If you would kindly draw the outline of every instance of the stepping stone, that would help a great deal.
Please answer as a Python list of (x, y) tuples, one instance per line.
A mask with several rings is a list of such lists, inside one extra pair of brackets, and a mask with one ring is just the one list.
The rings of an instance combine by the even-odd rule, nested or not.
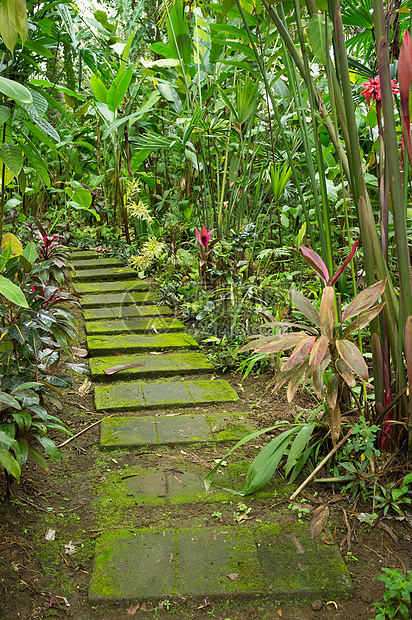
[(111, 307), (109, 308), (104, 307), (100, 308), (84, 309), (83, 313), (84, 319), (88, 322), (104, 319), (117, 319), (121, 318), (125, 319), (152, 316), (154, 317), (159, 316), (166, 316), (172, 314), (172, 310), (166, 306), (132, 306)]
[[(96, 381), (108, 381), (113, 382), (113, 380), (137, 379), (173, 376), (175, 375), (179, 376), (193, 374), (200, 374), (214, 371), (214, 366), (206, 357), (204, 354), (196, 351), (167, 354), (155, 355), (129, 356), (117, 356), (90, 358), (89, 363), (92, 379)], [(106, 375), (103, 370), (118, 366), (131, 365), (136, 363), (135, 367), (122, 370), (112, 375)], [(93, 325), (93, 323), (85, 325)]]
[(146, 333), (151, 334), (155, 333), (184, 331), (185, 325), (177, 319), (171, 318), (161, 318), (155, 317), (147, 319), (132, 319), (126, 320), (122, 319), (114, 320), (98, 321), (86, 322), (85, 327), (87, 335), (98, 334), (117, 334), (129, 332), (132, 333)]
[(147, 283), (140, 280), (129, 280), (131, 281), (101, 282), (95, 282), (87, 283), (75, 281), (72, 286), (76, 292), (83, 295), (86, 294), (100, 294), (126, 291), (128, 292), (145, 291), (150, 289)]
[(126, 280), (132, 280), (136, 278), (137, 274), (136, 270), (129, 267), (117, 267), (109, 269), (93, 269), (81, 270), (73, 275), (73, 282), (90, 282), (103, 281)]
[(143, 383), (118, 383), (108, 386), (95, 386), (95, 406), (97, 412), (122, 412), (161, 408), (189, 407), (202, 404), (211, 404), (237, 401), (238, 397), (233, 388), (224, 380), (199, 380), (195, 381), (179, 381)]
[(133, 448), (145, 445), (167, 445), (207, 442), (237, 441), (254, 430), (250, 421), (245, 415), (237, 414), (229, 415), (223, 413), (209, 416), (201, 414), (170, 416), (120, 417), (103, 419), (101, 426), (100, 446), (107, 449), (122, 448)]
[(323, 544), (318, 539), (310, 540), (307, 524), (254, 524), (253, 528), (237, 526), (190, 528), (157, 532), (139, 529), (133, 533), (127, 530), (105, 531), (97, 542), (93, 573), (89, 591), (89, 600), (93, 603), (163, 600), (171, 595), (201, 599), (212, 597), (267, 597), (284, 602), (299, 599), (341, 600), (355, 595), (349, 572), (336, 547)]
[(192, 337), (185, 333), (167, 334), (155, 334), (151, 335), (147, 334), (139, 334), (128, 333), (119, 335), (105, 336), (87, 336), (87, 344), (90, 355), (107, 355), (116, 351), (119, 353), (129, 353), (151, 351), (157, 351), (179, 349), (189, 349), (198, 348), (198, 344)]
[(157, 300), (158, 298), (157, 294), (152, 292), (123, 292), (119, 293), (93, 294), (83, 296), (81, 302), (82, 308), (99, 308), (103, 306), (109, 307), (112, 306), (117, 306), (143, 304), (149, 303)]
[(71, 249), (71, 256), (72, 260), (86, 260), (100, 257), (103, 255), (102, 254), (95, 251), (91, 250)]
[(101, 269), (109, 267), (118, 267), (123, 264), (117, 259), (113, 258), (99, 258), (101, 257), (93, 259), (77, 260), (73, 260), (72, 262), (76, 271), (87, 269)]

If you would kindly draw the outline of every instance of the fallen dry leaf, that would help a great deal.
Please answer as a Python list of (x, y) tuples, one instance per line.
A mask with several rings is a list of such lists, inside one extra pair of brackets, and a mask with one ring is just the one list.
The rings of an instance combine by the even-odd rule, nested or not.
[(72, 351), (77, 357), (81, 357), (83, 358), (88, 356), (88, 352), (86, 349), (82, 348), (72, 347)]
[(312, 539), (316, 538), (321, 532), (327, 523), (329, 516), (329, 507), (323, 503), (314, 510), (309, 529), (310, 537)]
[(54, 541), (56, 532), (54, 529), (48, 528), (45, 534), (45, 540)]
[(76, 548), (72, 541), (69, 541), (69, 543), (64, 545), (66, 555), (71, 555), (75, 554), (76, 550)]
[(386, 532), (387, 532), (389, 536), (393, 539), (395, 543), (398, 543), (398, 538), (397, 536), (389, 526), (381, 521), (379, 521), (378, 526)]
[(227, 576), (230, 580), (235, 581), (238, 579), (239, 575), (240, 574), (235, 573), (231, 573), (227, 575)]
[(135, 615), (137, 610), (140, 608), (140, 604), (138, 603), (136, 606), (128, 608), (127, 610), (127, 614), (130, 615)]

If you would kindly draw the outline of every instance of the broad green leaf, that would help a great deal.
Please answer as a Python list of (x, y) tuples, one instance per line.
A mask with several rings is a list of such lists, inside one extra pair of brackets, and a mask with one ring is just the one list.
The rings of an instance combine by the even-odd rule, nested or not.
[(107, 128), (102, 137), (103, 140), (106, 140), (108, 136), (116, 130), (123, 125), (128, 122), (131, 127), (140, 116), (154, 106), (156, 102), (160, 99), (160, 95), (157, 91), (153, 91), (139, 109), (135, 113), (119, 118)]
[(381, 302), (383, 303), (378, 304), (371, 309), (365, 312), (352, 321), (345, 329), (342, 335), (343, 340), (350, 334), (366, 326), (380, 313), (386, 302)]
[(29, 456), (35, 461), (37, 465), (43, 468), (44, 470), (49, 471), (49, 467), (47, 462), (43, 455), (36, 449), (33, 448), (29, 446)]
[(19, 287), (3, 276), (0, 275), (0, 294), (13, 303), (20, 307), (29, 308), (29, 306), (23, 293)]
[(97, 101), (102, 103), (106, 103), (108, 91), (105, 86), (103, 82), (99, 77), (94, 74), (92, 74), (90, 78), (90, 82), (94, 97)]
[(0, 391), (0, 409), (4, 409), (10, 407), (14, 408), (15, 409), (20, 410), (21, 408), (19, 401), (11, 395), (10, 396), (7, 392)]
[(174, 67), (180, 65), (179, 60), (170, 58), (164, 58), (166, 59), (161, 59), (153, 61), (143, 60), (145, 59), (140, 59), (141, 64), (146, 68), (151, 69), (154, 67), (160, 68), (169, 67)]
[(71, 201), (80, 205), (87, 210), (91, 206), (92, 200), (92, 196), (89, 190), (82, 187), (78, 187), (71, 198)]
[(333, 26), (330, 20), (327, 21), (327, 37), (328, 45), (326, 48), (326, 34), (325, 15), (317, 13), (314, 13), (309, 20), (308, 31), (309, 43), (316, 59), (317, 60), (324, 65), (326, 65), (327, 55), (329, 52), (330, 41), (333, 34)]
[(386, 284), (386, 278), (365, 289), (352, 300), (345, 309), (342, 316), (342, 322), (357, 315), (371, 307), (381, 296), (383, 294)]
[(28, 32), (28, 23), (26, 7), (26, 0), (1, 0), (0, 7), (0, 34), (7, 48), (13, 53), (19, 34), (23, 45), (26, 40)]
[(19, 465), (16, 459), (12, 455), (9, 451), (2, 447), (0, 447), (0, 463), (3, 468), (19, 482), (21, 470)]
[(131, 81), (133, 74), (133, 70), (128, 70), (121, 72), (117, 75), (108, 92), (106, 102), (109, 109), (113, 112), (120, 106), (124, 98)]
[(361, 352), (355, 344), (348, 340), (336, 340), (336, 347), (340, 356), (350, 369), (363, 380), (367, 381), (369, 376), (367, 366)]
[(182, 62), (187, 67), (192, 61), (191, 41), (189, 33), (189, 25), (184, 3), (180, 0), (176, 0), (172, 5), (167, 18), (167, 23), (168, 41), (170, 48), (172, 57)]
[(10, 108), (9, 108), (5, 106), (0, 106), (0, 124), (3, 125), (10, 117)]
[(36, 437), (39, 442), (43, 447), (47, 454), (49, 454), (54, 460), (58, 460), (60, 459), (60, 455), (57, 449), (55, 444), (49, 437), (43, 436), (36, 436)]
[(94, 16), (97, 21), (101, 24), (108, 33), (114, 33), (116, 29), (116, 25), (109, 22), (108, 19), (107, 14), (104, 10), (98, 10), (94, 12)]
[[(20, 454), (16, 454), (17, 459), (21, 468), (27, 461), (29, 448), (27, 441), (22, 438), (17, 439), (17, 440), (20, 450)], [(30, 426), (27, 426), (27, 421), (25, 425), (27, 430), (29, 430)], [(30, 414), (28, 418), (31, 418)], [(24, 418), (23, 414), (22, 417)]]
[(12, 99), (21, 103), (26, 104), (31, 104), (33, 101), (32, 96), (30, 92), (26, 87), (15, 81), (4, 77), (0, 76), (0, 92)]
[(285, 475), (287, 476), (303, 451), (305, 450), (315, 428), (317, 424), (313, 423), (306, 424), (298, 431), (296, 436), (292, 442), (289, 453), (285, 468)]
[(31, 142), (26, 139), (25, 143), (22, 145), (25, 154), (31, 165), (38, 174), (45, 185), (49, 188), (51, 183), (47, 168), (40, 157), (37, 153), (37, 150)]
[(122, 61), (120, 67), (120, 71), (121, 71), (125, 70), (127, 62), (129, 55), (131, 45), (135, 36), (135, 32), (133, 31), (132, 31), (121, 54), (121, 57)]
[(156, 87), (164, 98), (169, 102), (174, 104), (176, 110), (179, 114), (183, 111), (183, 106), (178, 94), (174, 88), (168, 83), (156, 83)]
[[(58, 133), (54, 128), (48, 121), (44, 119), (39, 116), (34, 108), (30, 110), (29, 106), (25, 107), (25, 111), (32, 121), (47, 135), (53, 138), (56, 142), (60, 142), (60, 137)], [(27, 123), (27, 126), (30, 126), (31, 131), (43, 142), (45, 141), (42, 133), (35, 132), (33, 126)], [(53, 148), (55, 144), (47, 142)]]
[(7, 246), (11, 247), (12, 254), (16, 256), (20, 256), (23, 252), (23, 248), (19, 239), (12, 233), (8, 232), (5, 233), (1, 242), (1, 249), (4, 251)]
[(1, 158), (8, 168), (12, 171), (15, 176), (18, 176), (23, 166), (23, 158), (21, 150), (18, 146), (7, 142), (4, 142), (1, 147)]
[(284, 455), (291, 438), (296, 432), (296, 427), (292, 427), (279, 435), (269, 442), (258, 454), (255, 458), (247, 471), (243, 493), (245, 495), (251, 494), (261, 488), (269, 482)]
[(4, 163), (0, 156), (0, 187), (1, 185), (3, 170), (3, 163), (4, 165), (4, 182), (5, 186), (9, 185), (14, 179), (14, 175), (13, 173), (8, 167), (5, 162)]
[(31, 242), (27, 244), (22, 253), (22, 255), (28, 262), (31, 266), (35, 263), (38, 257), (37, 249), (36, 248), (36, 244), (33, 242)]
[(228, 13), (236, 3), (236, 0), (223, 0), (222, 9), (222, 15), (225, 16), (228, 14)]
[(31, 79), (30, 84), (37, 86), (48, 88), (51, 88), (75, 98), (83, 101), (86, 97), (62, 85), (58, 84), (54, 84), (44, 79)]
[(311, 302), (301, 293), (297, 290), (291, 289), (289, 293), (291, 301), (298, 309), (309, 321), (315, 325), (320, 328), (321, 324), (320, 321), (320, 317), (318, 312)]

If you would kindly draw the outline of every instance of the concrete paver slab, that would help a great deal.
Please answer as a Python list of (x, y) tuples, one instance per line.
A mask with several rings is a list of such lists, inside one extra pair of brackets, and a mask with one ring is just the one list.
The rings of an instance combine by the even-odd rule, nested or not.
[(171, 309), (165, 306), (148, 306), (144, 305), (140, 306), (133, 305), (131, 306), (116, 306), (108, 308), (107, 307), (84, 309), (83, 313), (85, 321), (89, 322), (97, 320), (110, 319), (117, 319), (122, 318), (126, 319), (133, 318), (154, 316), (169, 316), (173, 314)]
[(129, 292), (149, 291), (149, 287), (146, 282), (138, 280), (126, 280), (124, 281), (120, 280), (112, 282), (108, 281), (100, 282), (78, 282), (76, 279), (73, 284), (73, 287), (76, 292), (82, 295), (87, 294), (100, 294), (126, 291)]
[(184, 331), (185, 327), (183, 323), (177, 319), (171, 318), (163, 318), (153, 317), (148, 319), (127, 319), (109, 320), (86, 322), (85, 326), (86, 334), (90, 335), (95, 334), (117, 334), (130, 332), (133, 333), (147, 333), (149, 334), (167, 332), (179, 332)]
[(122, 292), (118, 293), (92, 294), (83, 296), (81, 302), (82, 308), (99, 308), (103, 306), (109, 307), (112, 306), (124, 306), (140, 304), (143, 305), (157, 300), (158, 298), (156, 293), (150, 292)]
[(74, 260), (82, 260), (93, 259), (98, 258), (102, 256), (102, 254), (97, 252), (97, 251), (92, 250), (72, 249), (71, 252), (71, 259)]
[(167, 530), (157, 533), (147, 530), (132, 533), (125, 530), (104, 533), (98, 542), (96, 558), (89, 593), (90, 600), (95, 602), (127, 600), (160, 600), (171, 594), (198, 599), (208, 597), (236, 597), (249, 598), (257, 594), (281, 601), (291, 601), (301, 598), (312, 600), (316, 598), (340, 600), (353, 595), (354, 591), (348, 570), (335, 546), (328, 546), (316, 539), (311, 541), (306, 524), (277, 524), (261, 525), (255, 524), (253, 529), (238, 526), (191, 528), (176, 530)]
[(104, 336), (96, 336), (92, 335), (87, 337), (87, 346), (91, 355), (106, 355), (116, 351), (119, 353), (129, 353), (149, 351), (157, 351), (179, 349), (191, 349), (199, 347), (197, 342), (187, 334), (183, 333), (169, 334), (138, 334), (129, 333), (125, 334)]
[(73, 277), (74, 282), (94, 282), (98, 281), (133, 280), (137, 277), (137, 271), (129, 267), (122, 266), (113, 268), (88, 269), (80, 270), (75, 273)]
[(76, 271), (80, 271), (86, 269), (101, 269), (111, 267), (117, 267), (122, 266), (122, 262), (117, 259), (113, 258), (106, 258), (99, 257), (90, 259), (78, 260), (76, 259), (72, 260), (74, 267)]
[(106, 534), (103, 540), (99, 541), (89, 593), (89, 599), (96, 602), (134, 598), (139, 599), (159, 599), (165, 593), (173, 591), (173, 586), (175, 567), (173, 559), (175, 555), (175, 535), (173, 531), (157, 533), (148, 531), (135, 534), (125, 531), (119, 532)]
[(195, 414), (172, 416), (149, 416), (139, 417), (121, 416), (104, 419), (101, 424), (100, 443), (101, 448), (113, 449), (129, 447), (137, 447), (150, 444), (162, 444), (167, 445), (203, 442), (215, 443), (219, 442), (236, 441), (250, 433), (254, 428), (250, 419), (244, 414), (231, 414), (217, 413), (213, 415)]
[[(204, 354), (197, 351), (191, 351), (187, 352), (181, 351), (177, 353), (154, 355), (134, 355), (102, 357), (90, 358), (89, 363), (91, 370), (91, 376), (93, 380), (100, 381), (112, 382), (116, 380), (162, 377), (177, 375), (202, 374), (213, 371), (214, 367), (208, 360)], [(104, 371), (113, 367), (134, 364), (137, 366), (119, 371), (111, 375), (106, 375)]]
[[(95, 391), (95, 403), (96, 411), (115, 412), (139, 411), (144, 409), (171, 408), (178, 406), (186, 407), (206, 403), (219, 403), (236, 401), (238, 396), (231, 386), (224, 380), (210, 382), (205, 380), (205, 388), (202, 393), (206, 394), (207, 400), (203, 401), (201, 396), (197, 399), (192, 396), (192, 381), (140, 383), (117, 383), (112, 385), (96, 386)], [(201, 381), (195, 381), (197, 387)], [(212, 385), (206, 390), (206, 384)]]

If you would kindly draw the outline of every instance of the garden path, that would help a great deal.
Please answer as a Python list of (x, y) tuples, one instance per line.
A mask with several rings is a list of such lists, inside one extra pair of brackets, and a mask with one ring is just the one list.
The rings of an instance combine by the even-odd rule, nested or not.
[[(81, 294), (92, 380), (95, 384), (95, 410), (108, 415), (101, 423), (100, 449), (127, 452), (136, 457), (133, 465), (103, 476), (96, 491), (96, 521), (102, 533), (97, 543), (94, 566), (89, 591), (90, 601), (97, 603), (121, 601), (164, 601), (169, 596), (197, 599), (266, 596), (270, 593), (277, 600), (294, 600), (298, 598), (343, 598), (354, 593), (348, 571), (336, 548), (310, 539), (306, 525), (282, 520), (264, 524), (221, 526), (198, 522), (192, 518), (197, 505), (211, 499), (216, 507), (230, 497), (224, 487), (240, 485), (242, 474), (236, 466), (226, 468), (219, 479), (220, 487), (206, 495), (203, 483), (207, 464), (190, 451), (191, 446), (216, 445), (220, 442), (234, 442), (252, 430), (253, 424), (246, 414), (226, 411), (225, 406), (238, 400), (237, 394), (227, 381), (214, 378), (212, 365), (169, 308), (155, 305), (156, 297), (145, 282), (137, 280), (135, 271), (112, 259), (103, 259), (96, 252), (75, 251), (72, 255), (75, 268), (74, 289)], [(132, 519), (141, 506), (179, 507), (179, 526), (166, 529), (136, 527)], [(188, 455), (184, 466), (165, 468), (159, 449), (169, 445), (172, 466), (175, 453)], [(261, 492), (261, 497), (270, 496), (271, 490)]]

